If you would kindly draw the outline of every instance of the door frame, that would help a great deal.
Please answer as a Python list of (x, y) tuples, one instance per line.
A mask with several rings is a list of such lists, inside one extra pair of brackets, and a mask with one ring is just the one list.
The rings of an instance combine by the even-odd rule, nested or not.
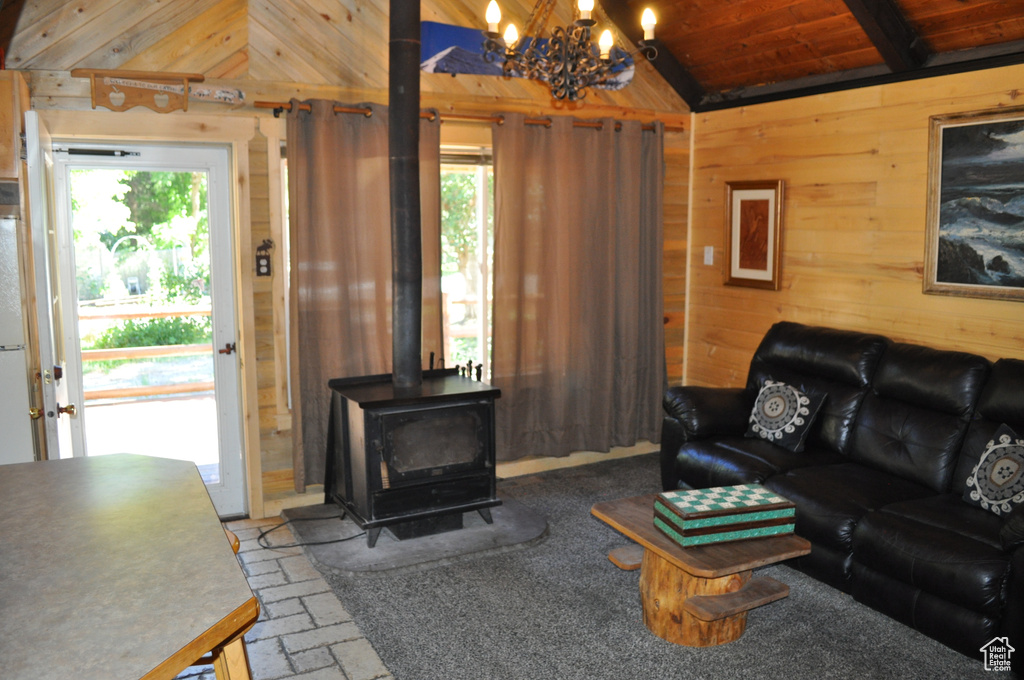
[(252, 301), (253, 297), (254, 250), (250, 211), (249, 143), (258, 131), (258, 118), (251, 115), (160, 114), (147, 112), (131, 112), (117, 113), (92, 111), (39, 110), (40, 118), (46, 123), (52, 137), (67, 141), (137, 144), (156, 143), (178, 144), (199, 143), (226, 146), (228, 150), (231, 176), (230, 197), (231, 204), (236, 326), (238, 330), (237, 350), (239, 363), (241, 423), (241, 441), (248, 513), (250, 517), (264, 517), (255, 348), (255, 325)]
[[(207, 487), (222, 517), (236, 517), (246, 513), (244, 462), (241, 458), (241, 410), (239, 367), (233, 352), (222, 357), (217, 348), (237, 345), (238, 338), (233, 251), (235, 246), (231, 237), (230, 158), (227, 147), (221, 144), (160, 144), (129, 142), (114, 144), (65, 140), (53, 138), (53, 177), (58, 254), (63, 320), (65, 371), (69, 400), (78, 405), (77, 415), (70, 419), (72, 456), (88, 456), (86, 414), (76, 278), (78, 254), (73, 234), (72, 197), (73, 188), (72, 171), (76, 169), (137, 170), (185, 173), (198, 170), (205, 174), (208, 190), (207, 214), (209, 219), (208, 249), (212, 286), (213, 341), (212, 351), (220, 481)], [(126, 150), (127, 156), (72, 154), (66, 152), (69, 147), (79, 150)]]
[(28, 238), (26, 245), (30, 244), (30, 275), (33, 304), (30, 313), (35, 323), (29, 334), (36, 340), (30, 349), (33, 355), (32, 363), (38, 372), (35, 377), (43, 413), (38, 434), (40, 452), (48, 459), (58, 458), (61, 446), (70, 448), (71, 427), (70, 423), (71, 413), (61, 409), (69, 407), (67, 383), (63, 378), (64, 352), (59, 290), (58, 247), (54, 209), (52, 140), (45, 122), (36, 112), (28, 111), (24, 114), (26, 147), (25, 182), (28, 199)]

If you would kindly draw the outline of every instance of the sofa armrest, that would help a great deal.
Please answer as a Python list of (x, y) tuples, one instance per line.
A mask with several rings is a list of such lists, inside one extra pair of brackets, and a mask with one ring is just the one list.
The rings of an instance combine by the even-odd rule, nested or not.
[(721, 388), (686, 386), (673, 386), (666, 391), (663, 401), (664, 415), (661, 436), (660, 464), (662, 488), (667, 491), (677, 488), (678, 479), (675, 475), (675, 458), (685, 442), (710, 436), (727, 434), (742, 435), (746, 430), (755, 397), (743, 388)]
[(731, 434), (742, 434), (746, 431), (755, 396), (744, 388), (723, 388), (684, 386), (668, 388), (663, 401), (666, 422), (673, 421), (678, 424), (684, 441), (716, 435)]

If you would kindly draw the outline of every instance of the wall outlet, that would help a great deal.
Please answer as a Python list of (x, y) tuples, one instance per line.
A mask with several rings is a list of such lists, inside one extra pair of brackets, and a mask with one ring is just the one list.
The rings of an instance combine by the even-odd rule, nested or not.
[(704, 265), (714, 265), (714, 246), (704, 246)]

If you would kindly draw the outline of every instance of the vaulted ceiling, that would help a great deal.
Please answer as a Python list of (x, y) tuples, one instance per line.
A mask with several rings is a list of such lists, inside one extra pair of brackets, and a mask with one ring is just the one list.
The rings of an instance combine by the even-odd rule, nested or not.
[[(1024, 0), (598, 0), (598, 10), (614, 22), (622, 35), (637, 43), (643, 35), (638, 21), (643, 8), (651, 6), (658, 16), (655, 68), (694, 112), (706, 111), (889, 82), (1024, 63)], [(10, 45), (15, 22), (29, 0), (0, 0), (0, 50)], [(479, 4), (481, 18), (487, 0), (459, 1), (458, 6)], [(1007, 83), (1008, 89), (1024, 88), (1024, 83)], [(559, 0), (559, 4), (574, 5), (576, 0)]]
[(824, 92), (1024, 62), (1024, 0), (602, 0), (599, 5), (626, 36), (635, 41), (642, 37), (638, 19), (644, 7), (651, 6), (658, 18), (656, 45), (660, 53), (652, 63), (694, 111), (712, 110)]

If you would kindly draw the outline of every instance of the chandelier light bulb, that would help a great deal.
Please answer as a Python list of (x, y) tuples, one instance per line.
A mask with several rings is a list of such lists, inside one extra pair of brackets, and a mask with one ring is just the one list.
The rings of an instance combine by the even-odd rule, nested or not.
[(654, 31), (657, 21), (653, 11), (649, 8), (645, 8), (642, 14), (641, 21), (641, 25), (644, 30), (644, 40), (654, 40)]
[(543, 83), (549, 89), (553, 99), (574, 102), (580, 101), (587, 95), (587, 88), (608, 83), (616, 89), (628, 82), (629, 73), (623, 71), (632, 63), (635, 54), (653, 60), (657, 54), (655, 45), (644, 42), (653, 40), (656, 17), (650, 9), (644, 10), (641, 22), (645, 37), (635, 52), (616, 44), (613, 32), (606, 29), (596, 34), (595, 0), (576, 0), (575, 20), (567, 26), (547, 27), (549, 17), (557, 0), (537, 0), (525, 30), (528, 35), (521, 36), (515, 24), (508, 23), (503, 36), (497, 32), (502, 17), (496, 0), (489, 0), (485, 16), (489, 30), (483, 32), (484, 60), (491, 64), (500, 65), (502, 74), (508, 77), (519, 77)]
[(505, 43), (510, 47), (512, 47), (519, 41), (518, 32), (514, 24), (510, 23), (506, 29), (504, 36)]
[(488, 31), (492, 33), (498, 33), (498, 26), (501, 20), (501, 12), (496, 0), (490, 0), (490, 1), (486, 9), (485, 17), (488, 27)]
[(602, 59), (606, 59), (610, 56), (611, 48), (613, 47), (614, 41), (611, 31), (606, 29), (602, 33), (599, 39), (599, 43), (600, 55)]

